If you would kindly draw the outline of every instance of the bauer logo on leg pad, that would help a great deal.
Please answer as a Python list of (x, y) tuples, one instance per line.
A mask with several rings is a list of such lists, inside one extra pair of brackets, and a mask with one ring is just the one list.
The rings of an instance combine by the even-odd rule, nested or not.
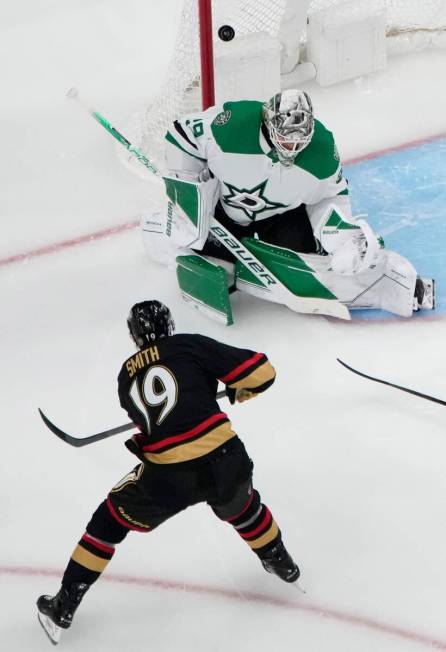
[(174, 207), (173, 203), (169, 201), (168, 204), (167, 212), (166, 229), (166, 234), (169, 238), (170, 237), (172, 232), (172, 227), (173, 217)]
[(266, 285), (277, 285), (277, 282), (264, 266), (256, 259), (236, 240), (232, 238), (230, 233), (220, 226), (211, 226), (210, 231), (215, 234), (221, 239), (223, 239), (226, 246), (231, 250), (235, 257), (239, 259), (245, 265), (259, 275)]

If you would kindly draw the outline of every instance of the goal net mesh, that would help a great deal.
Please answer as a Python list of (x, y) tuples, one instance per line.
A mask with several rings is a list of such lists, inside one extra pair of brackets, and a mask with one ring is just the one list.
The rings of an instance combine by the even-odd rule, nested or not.
[[(139, 138), (141, 147), (158, 165), (162, 165), (163, 137), (170, 123), (178, 116), (201, 109), (200, 67), (198, 5), (197, 0), (184, 0), (180, 20), (180, 28), (176, 38), (172, 57), (165, 80), (160, 91), (150, 104), (143, 117)], [(281, 24), (288, 2), (296, 2), (300, 0), (213, 0), (214, 51), (218, 54), (219, 42), (217, 31), (220, 26), (228, 24), (234, 28), (236, 35), (240, 36), (263, 31), (276, 38), (280, 38)], [(391, 38), (401, 36), (407, 40), (416, 32), (437, 32), (446, 30), (446, 0), (370, 0), (370, 6), (386, 10), (387, 22), (387, 35)], [(308, 14), (327, 9), (336, 11), (338, 18), (344, 14), (348, 19), (348, 2), (344, 0), (312, 0), (309, 5)], [(305, 43), (305, 29), (299, 39)]]

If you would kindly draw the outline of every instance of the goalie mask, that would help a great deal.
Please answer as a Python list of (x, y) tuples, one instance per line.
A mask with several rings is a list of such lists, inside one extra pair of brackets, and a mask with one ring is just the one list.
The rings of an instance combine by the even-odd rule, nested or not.
[(127, 321), (130, 334), (137, 347), (142, 348), (159, 338), (168, 336), (173, 334), (175, 329), (175, 325), (169, 309), (162, 303), (156, 300), (152, 300), (135, 304), (131, 309)]
[(273, 96), (269, 101), (264, 104), (263, 113), (263, 118), (271, 140), (277, 152), (280, 162), (286, 166), (292, 165), (298, 153), (302, 151), (311, 141), (314, 131), (314, 121), (312, 104), (307, 92), (293, 89), (284, 91)]

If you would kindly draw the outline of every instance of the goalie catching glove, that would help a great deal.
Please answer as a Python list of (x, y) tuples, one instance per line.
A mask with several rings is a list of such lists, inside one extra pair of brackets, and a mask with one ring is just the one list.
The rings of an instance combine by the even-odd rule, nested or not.
[(333, 252), (330, 267), (332, 271), (342, 275), (351, 275), (360, 273), (373, 266), (378, 259), (380, 250), (383, 248), (383, 242), (381, 238), (375, 235), (366, 221), (362, 219), (357, 219), (356, 223), (360, 229), (351, 232), (351, 237), (345, 241), (340, 247)]
[(374, 265), (380, 256), (380, 250), (383, 246), (383, 240), (375, 235), (366, 220), (362, 216), (352, 217), (348, 211), (341, 211), (339, 206), (332, 204), (327, 206), (323, 214), (314, 214), (313, 223), (315, 216), (319, 218), (314, 230), (314, 234), (322, 249), (331, 256), (330, 270), (341, 275), (350, 275), (359, 274)]

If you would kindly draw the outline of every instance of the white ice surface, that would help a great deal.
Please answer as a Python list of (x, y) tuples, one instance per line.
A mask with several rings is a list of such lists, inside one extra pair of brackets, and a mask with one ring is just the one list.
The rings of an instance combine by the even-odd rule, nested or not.
[[(72, 434), (89, 434), (128, 420), (118, 405), (115, 377), (124, 358), (133, 351), (124, 325), (128, 308), (139, 299), (157, 297), (171, 306), (179, 331), (196, 331), (268, 353), (278, 372), (277, 382), (265, 396), (227, 411), (255, 461), (255, 483), (280, 525), (287, 545), (302, 568), (306, 597), (264, 572), (248, 548), (203, 505), (192, 508), (149, 535), (129, 534), (104, 576), (85, 599), (71, 630), (62, 638), (61, 649), (91, 652), (147, 649), (165, 652), (300, 650), (307, 652), (401, 652), (446, 648), (445, 586), (446, 582), (446, 409), (357, 377), (337, 365), (336, 356), (368, 372), (446, 398), (444, 320), (344, 323), (298, 315), (278, 306), (235, 294), (233, 301), (236, 324), (229, 329), (206, 320), (181, 302), (173, 274), (146, 259), (136, 228), (0, 266), (1, 317), (0, 326), (3, 453), (1, 457), (0, 648), (12, 652), (49, 650), (49, 644), (36, 621), (35, 599), (40, 593), (57, 591), (60, 575), (93, 510), (108, 490), (134, 463), (122, 445), (122, 436), (78, 450), (59, 442), (37, 418), (38, 405)], [(0, 263), (7, 258), (134, 221), (155, 202), (154, 186), (124, 169), (116, 156), (114, 142), (94, 121), (63, 97), (72, 84), (119, 128), (155, 91), (167, 63), (178, 18), (179, 0), (153, 1), (18, 0), (0, 7), (1, 149), (1, 214)], [(445, 131), (444, 51), (393, 58), (385, 72), (326, 90), (308, 84), (319, 116), (334, 130), (344, 160)]]

